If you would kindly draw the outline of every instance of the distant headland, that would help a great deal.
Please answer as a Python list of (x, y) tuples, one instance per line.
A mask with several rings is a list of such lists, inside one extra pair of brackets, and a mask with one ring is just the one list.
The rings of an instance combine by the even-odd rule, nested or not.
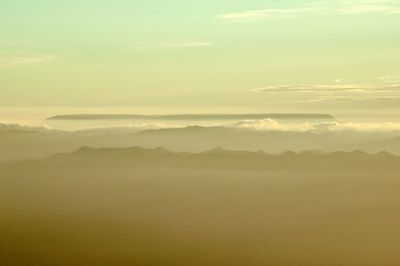
[(305, 113), (272, 113), (268, 114), (175, 114), (155, 115), (133, 114), (81, 114), (59, 115), (53, 116), (48, 118), (47, 120), (83, 120), (124, 119), (135, 119), (158, 120), (257, 120), (262, 119), (295, 120), (311, 119), (312, 120), (319, 119), (331, 121), (336, 121), (335, 117), (329, 114)]

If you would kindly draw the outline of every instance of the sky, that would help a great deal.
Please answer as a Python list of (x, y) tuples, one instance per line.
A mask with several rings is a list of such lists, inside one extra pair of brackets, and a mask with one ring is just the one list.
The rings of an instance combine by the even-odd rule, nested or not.
[(228, 110), (236, 112), (281, 112), (366, 113), (400, 114), (400, 0), (346, 0), (316, 1), (284, 0), (280, 1), (254, 0), (142, 0), (0, 0), (0, 107), (21, 108), (33, 107), (120, 108), (124, 107), (154, 110), (175, 110), (211, 112), (218, 110)]

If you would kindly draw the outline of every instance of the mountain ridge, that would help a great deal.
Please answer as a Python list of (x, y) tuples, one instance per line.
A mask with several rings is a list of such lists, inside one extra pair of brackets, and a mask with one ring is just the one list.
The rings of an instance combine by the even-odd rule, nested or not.
[(308, 172), (319, 171), (329, 171), (333, 169), (350, 169), (361, 172), (370, 171), (384, 171), (388, 169), (400, 169), (400, 157), (386, 152), (371, 154), (358, 150), (349, 152), (341, 151), (326, 153), (311, 150), (299, 152), (288, 151), (278, 155), (271, 154), (264, 152), (234, 151), (219, 147), (206, 151), (197, 153), (181, 152), (172, 152), (160, 147), (148, 149), (138, 147), (118, 148), (96, 148), (84, 146), (71, 153), (61, 153), (52, 155), (43, 159), (17, 161), (0, 164), (0, 168), (9, 166), (11, 167), (29, 165), (33, 166), (37, 165), (65, 167), (70, 169), (86, 167), (121, 169), (129, 168), (136, 169), (162, 169), (177, 168), (199, 170), (203, 169), (240, 170), (275, 171), (291, 171), (304, 170)]

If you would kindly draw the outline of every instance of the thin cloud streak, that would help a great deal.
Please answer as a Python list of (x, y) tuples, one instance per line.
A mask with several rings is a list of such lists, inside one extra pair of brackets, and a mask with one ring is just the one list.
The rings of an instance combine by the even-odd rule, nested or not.
[(214, 43), (207, 41), (180, 41), (182, 42), (176, 41), (178, 42), (142, 42), (122, 43), (118, 43), (118, 45), (128, 46), (131, 47), (139, 49), (176, 49), (195, 48), (203, 48), (208, 47), (214, 45)]
[(347, 84), (343, 85), (339, 84), (332, 85), (289, 85), (269, 86), (261, 88), (253, 89), (252, 91), (260, 93), (266, 93), (270, 92), (279, 93), (290, 92), (309, 93), (332, 92), (350, 92), (354, 93), (365, 92), (390, 92), (398, 90), (400, 91), (400, 84), (388, 85), (375, 85), (353, 84)]
[(400, 83), (400, 75), (388, 75), (390, 76), (385, 76), (378, 78), (382, 81), (388, 83)]
[(279, 95), (296, 94), (303, 99), (300, 100), (295, 100), (283, 101), (287, 103), (312, 103), (335, 102), (356, 102), (379, 101), (400, 101), (400, 83), (384, 83), (382, 84), (375, 85), (357, 84), (344, 84), (322, 85), (290, 85), (270, 86), (250, 90), (256, 93), (262, 93)]
[(57, 57), (54, 55), (28, 55), (30, 56), (26, 56), (6, 57), (0, 58), (0, 67), (5, 68), (10, 67), (27, 66), (38, 65), (42, 64), (47, 63), (55, 59)]
[(281, 9), (277, 8), (265, 9), (245, 11), (243, 12), (223, 14), (218, 16), (219, 19), (230, 22), (236, 22), (255, 21), (260, 20), (267, 17), (295, 17), (302, 13), (312, 11), (317, 9), (311, 7), (309, 8), (287, 9)]
[(400, 101), (400, 96), (375, 97), (374, 96), (370, 97), (351, 97), (337, 96), (335, 97), (328, 97), (313, 99), (294, 101), (287, 101), (290, 103), (313, 103), (334, 102), (339, 102), (337, 103), (344, 102), (361, 102), (382, 101)]
[(338, 8), (338, 13), (341, 14), (353, 14), (372, 13), (372, 12), (388, 14), (400, 14), (400, 8), (399, 3), (394, 1), (388, 0), (383, 0), (379, 1), (375, 0), (371, 0), (369, 1), (343, 1), (345, 6), (339, 9)]
[(323, 3), (316, 1), (307, 3), (299, 7), (289, 8), (267, 8), (222, 14), (216, 17), (219, 19), (226, 22), (243, 22), (260, 21), (266, 18), (289, 18), (298, 17), (305, 14), (316, 11), (332, 12), (335, 14), (345, 15), (369, 13), (376, 12), (374, 13), (389, 14), (400, 14), (400, 7), (399, 2), (388, 0), (376, 1), (370, 0), (372, 1), (340, 1), (328, 3)]
[(160, 45), (161, 47), (170, 48), (190, 48), (201, 47), (205, 47), (213, 45), (213, 43), (209, 42), (178, 42), (176, 43), (167, 43)]

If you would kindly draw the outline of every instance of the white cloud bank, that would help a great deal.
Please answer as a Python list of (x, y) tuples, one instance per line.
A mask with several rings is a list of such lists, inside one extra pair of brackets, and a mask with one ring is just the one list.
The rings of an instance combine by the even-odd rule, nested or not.
[(375, 132), (380, 132), (384, 133), (391, 132), (395, 132), (400, 134), (400, 123), (385, 122), (383, 123), (364, 123), (342, 122), (331, 122), (313, 123), (309, 122), (295, 123), (285, 124), (287, 123), (281, 123), (275, 120), (271, 119), (264, 119), (260, 120), (246, 120), (238, 122), (232, 125), (234, 127), (245, 129), (265, 131), (293, 132), (317, 132), (321, 133), (326, 132), (337, 132), (350, 131), (362, 133)]
[[(296, 123), (292, 122), (290, 123), (282, 122), (272, 119), (262, 119), (258, 120), (244, 120), (229, 124), (201, 125), (208, 128), (218, 127), (224, 127), (251, 130), (270, 132), (304, 132), (319, 133), (342, 132), (369, 133), (389, 133), (400, 134), (400, 123), (390, 122), (375, 123), (351, 122), (321, 122), (301, 121)], [(91, 134), (93, 135), (104, 134), (123, 135), (151, 129), (155, 130), (160, 129), (183, 129), (190, 125), (169, 125), (155, 122), (151, 123), (128, 124), (116, 126), (101, 126), (88, 128), (75, 131), (69, 131), (71, 133)], [(59, 130), (46, 125), (37, 126), (29, 125), (6, 123), (0, 123), (0, 133), (19, 131), (56, 133), (57, 132), (69, 132), (63, 130)]]

